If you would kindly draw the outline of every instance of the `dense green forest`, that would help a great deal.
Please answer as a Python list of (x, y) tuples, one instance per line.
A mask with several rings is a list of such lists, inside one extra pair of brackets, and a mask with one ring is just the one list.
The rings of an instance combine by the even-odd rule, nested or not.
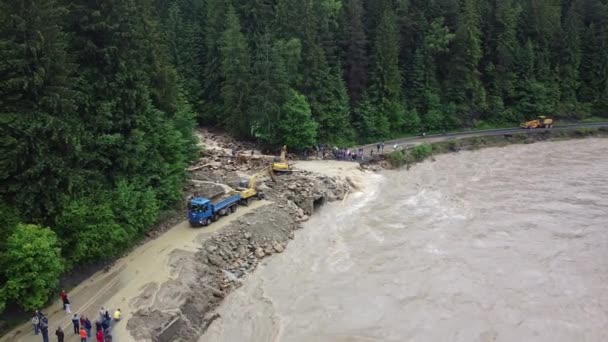
[(515, 124), (524, 119), (544, 115), (576, 120), (592, 115), (605, 115), (608, 111), (608, 0), (205, 0), (156, 0), (155, 4), (169, 47), (170, 60), (178, 72), (186, 95), (202, 122), (222, 125), (241, 138), (254, 138), (273, 146), (289, 140), (292, 147), (304, 147), (316, 143), (346, 144), (353, 141), (368, 142), (429, 130), (447, 130), (485, 125)]
[(608, 113), (608, 0), (119, 0), (0, 0), (0, 310), (8, 303), (30, 310), (42, 305), (58, 283), (59, 274), (93, 262), (112, 259), (136, 242), (163, 212), (180, 200), (186, 164), (196, 155), (192, 133), (195, 123), (222, 126), (239, 138), (252, 139), (271, 147), (285, 143), (300, 150), (318, 143), (347, 144), (372, 141), (429, 130), (445, 130), (472, 127), (482, 122), (497, 125), (545, 114), (563, 118), (579, 119)]

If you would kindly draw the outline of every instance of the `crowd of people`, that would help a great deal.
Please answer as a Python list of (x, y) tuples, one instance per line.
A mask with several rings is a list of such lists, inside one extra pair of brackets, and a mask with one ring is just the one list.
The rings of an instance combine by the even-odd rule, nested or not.
[[(112, 342), (112, 336), (111, 334), (112, 324), (120, 321), (122, 313), (120, 309), (116, 309), (111, 317), (110, 311), (102, 307), (95, 322), (95, 342)], [(79, 316), (75, 313), (72, 317), (73, 333), (79, 336), (81, 342), (88, 342), (92, 335), (93, 324), (90, 319), (82, 314)], [(49, 342), (49, 320), (40, 310), (36, 310), (31, 321), (33, 325), (35, 335), (41, 334), (43, 342)], [(71, 314), (70, 301), (66, 292), (62, 289), (61, 296), (64, 311), (65, 310), (66, 314)], [(60, 325), (55, 332), (58, 342), (64, 342), (65, 334)]]
[[(314, 151), (319, 159), (333, 159), (343, 161), (364, 161), (366, 157), (363, 148), (354, 149), (346, 148), (340, 148), (336, 146), (332, 147), (328, 145), (322, 144), (314, 147)], [(383, 142), (376, 145), (376, 153), (384, 152), (385, 143)], [(374, 152), (374, 148), (370, 149), (370, 153), (369, 157), (373, 159)], [(305, 157), (308, 157), (308, 153), (305, 153)]]

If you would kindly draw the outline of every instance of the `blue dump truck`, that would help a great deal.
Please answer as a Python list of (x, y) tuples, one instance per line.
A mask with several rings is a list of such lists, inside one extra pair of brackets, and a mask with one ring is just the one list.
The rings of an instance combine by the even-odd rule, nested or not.
[(207, 226), (213, 222), (219, 220), (220, 216), (225, 216), (235, 212), (241, 199), (241, 196), (239, 192), (232, 192), (227, 194), (223, 194), (210, 199), (202, 197), (195, 197), (190, 199), (188, 203), (188, 219), (192, 227), (203, 226)]

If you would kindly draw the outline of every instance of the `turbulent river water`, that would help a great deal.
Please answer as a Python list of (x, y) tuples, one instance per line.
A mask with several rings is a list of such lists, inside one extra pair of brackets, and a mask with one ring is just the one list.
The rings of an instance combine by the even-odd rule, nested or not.
[(199, 341), (467, 341), (608, 341), (608, 138), (504, 147), (438, 156), (435, 161), (422, 163), (409, 170), (368, 176), (366, 192), (353, 194), (345, 202), (329, 204), (316, 213), (283, 254), (271, 258), (246, 280), (244, 286), (229, 296), (219, 309), (220, 317)]

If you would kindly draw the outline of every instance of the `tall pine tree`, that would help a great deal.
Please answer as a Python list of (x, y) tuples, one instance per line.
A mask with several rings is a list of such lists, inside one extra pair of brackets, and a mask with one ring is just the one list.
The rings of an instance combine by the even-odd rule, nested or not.
[(227, 10), (226, 21), (226, 29), (221, 36), (220, 50), (222, 71), (224, 80), (221, 89), (221, 95), (223, 102), (223, 122), (230, 131), (238, 137), (248, 137), (250, 133), (250, 118), (248, 112), (248, 102), (250, 82), (250, 60), (248, 47), (244, 35), (241, 31), (239, 19), (233, 7), (229, 6)]
[(2, 164), (0, 168), (0, 191), (3, 200), (17, 207), (25, 220), (48, 223), (47, 218), (60, 211), (60, 196), (75, 189), (79, 177), (77, 161), (81, 152), (82, 127), (77, 114), (78, 93), (75, 89), (75, 66), (68, 56), (67, 36), (62, 27), (68, 10), (62, 4), (52, 0), (1, 2), (0, 13), (0, 122)]

